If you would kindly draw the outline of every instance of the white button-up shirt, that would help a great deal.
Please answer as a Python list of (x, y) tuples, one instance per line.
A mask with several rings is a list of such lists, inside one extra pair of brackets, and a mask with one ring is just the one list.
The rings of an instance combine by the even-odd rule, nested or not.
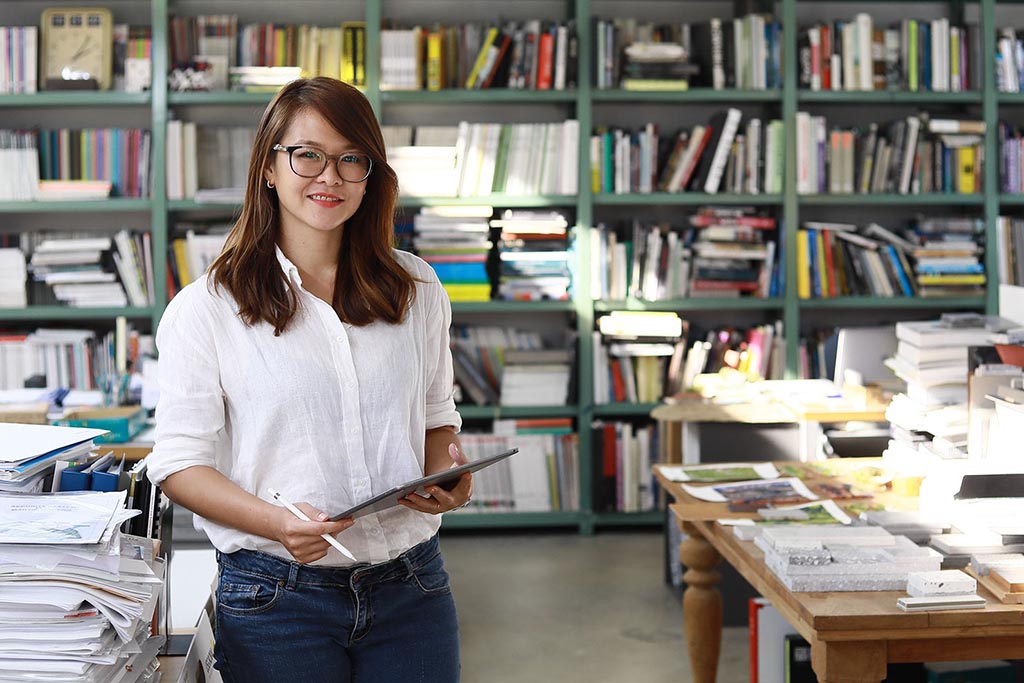
[[(342, 323), (331, 306), (304, 289), (297, 269), (278, 248), (278, 259), (290, 285), (298, 294), (300, 307), (287, 329), (277, 338), (267, 322), (248, 328), (239, 317), (237, 305), (227, 290), (211, 291), (205, 275), (180, 291), (169, 304), (158, 328), (160, 395), (156, 415), (156, 444), (149, 459), (148, 476), (157, 485), (171, 474), (199, 464), (216, 468), (244, 490), (269, 501), (268, 486), (277, 489), (291, 502), (307, 502), (330, 516), (424, 473), (426, 430), (448, 425), (462, 427), (453, 399), (453, 365), (449, 347), (450, 303), (433, 270), (417, 256), (396, 250), (398, 262), (417, 279), (415, 299), (402, 324), (379, 322), (360, 327)], [(355, 525), (337, 537), (361, 561), (375, 563), (390, 560), (438, 532), (440, 517), (398, 507), (357, 519)], [(291, 559), (286, 549), (277, 542), (195, 516), (195, 527), (206, 532), (214, 546), (226, 554), (244, 547)], [(343, 565), (352, 563), (333, 548), (315, 564)]]

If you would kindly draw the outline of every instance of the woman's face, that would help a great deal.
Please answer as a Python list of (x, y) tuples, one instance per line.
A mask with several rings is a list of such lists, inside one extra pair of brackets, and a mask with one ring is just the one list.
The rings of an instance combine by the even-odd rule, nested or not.
[[(318, 113), (306, 108), (298, 113), (276, 144), (285, 147), (302, 145), (305, 149), (293, 152), (295, 167), (308, 173), (308, 166), (315, 157), (314, 150), (327, 155), (328, 159), (322, 171), (313, 177), (303, 177), (292, 171), (289, 151), (277, 151), (272, 153), (270, 165), (265, 172), (265, 179), (274, 185), (279, 199), (281, 230), (301, 232), (307, 230), (329, 232), (341, 229), (349, 218), (358, 210), (366, 189), (366, 179), (356, 182), (344, 179), (339, 172), (339, 165), (347, 166), (342, 173), (352, 179), (360, 174), (351, 172), (358, 165), (363, 151), (356, 148)], [(336, 155), (354, 153), (339, 160)]]

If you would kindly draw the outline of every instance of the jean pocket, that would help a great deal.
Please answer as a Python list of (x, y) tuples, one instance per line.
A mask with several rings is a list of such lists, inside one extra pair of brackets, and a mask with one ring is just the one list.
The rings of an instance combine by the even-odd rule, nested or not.
[(261, 614), (271, 609), (277, 604), (284, 594), (283, 582), (270, 578), (233, 571), (225, 572), (223, 567), (218, 586), (217, 607), (226, 614), (241, 616)]
[(451, 592), (450, 578), (444, 567), (442, 555), (439, 553), (422, 565), (413, 569), (409, 581), (425, 595), (443, 595)]

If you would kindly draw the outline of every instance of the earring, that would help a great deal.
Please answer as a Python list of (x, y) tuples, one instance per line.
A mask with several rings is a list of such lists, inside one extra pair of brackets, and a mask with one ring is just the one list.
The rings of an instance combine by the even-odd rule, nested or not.
[(272, 189), (276, 186), (274, 184), (271, 180), (267, 180), (266, 183), (266, 185), (268, 189)]

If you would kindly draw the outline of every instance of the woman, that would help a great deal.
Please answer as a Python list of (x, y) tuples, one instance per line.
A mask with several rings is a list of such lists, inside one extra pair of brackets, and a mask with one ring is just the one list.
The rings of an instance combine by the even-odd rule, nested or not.
[[(457, 681), (459, 669), (456, 611), (436, 538), (441, 514), (467, 503), (473, 480), (467, 473), (452, 491), (433, 489), (429, 498), (413, 494), (389, 510), (355, 520), (329, 521), (330, 516), (396, 485), (461, 463), (448, 332), (451, 314), (448, 298), (430, 267), (415, 256), (391, 249), (398, 179), (387, 163), (382, 133), (366, 98), (354, 88), (330, 78), (298, 79), (283, 88), (264, 113), (254, 140), (242, 213), (209, 273), (178, 293), (166, 309), (158, 331), (161, 391), (150, 476), (171, 500), (196, 513), (196, 526), (206, 532), (219, 553), (215, 658), (226, 682)], [(270, 502), (269, 487), (277, 489), (314, 521), (304, 521)], [(354, 565), (320, 535), (335, 535), (356, 556)]]

